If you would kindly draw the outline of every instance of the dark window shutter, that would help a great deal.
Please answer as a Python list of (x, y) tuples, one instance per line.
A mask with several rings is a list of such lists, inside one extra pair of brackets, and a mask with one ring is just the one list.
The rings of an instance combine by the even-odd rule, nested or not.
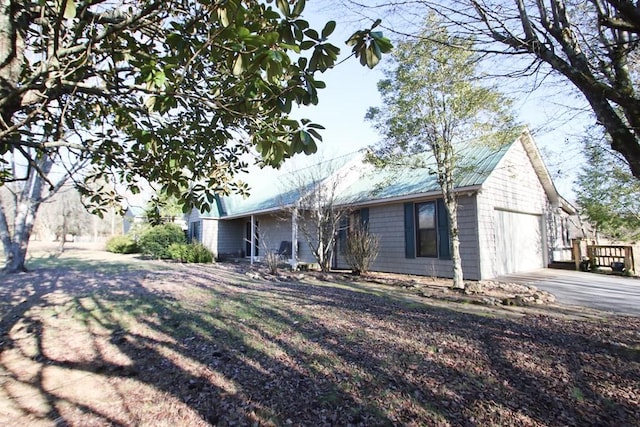
[(338, 229), (338, 240), (339, 250), (342, 252), (345, 248), (349, 226), (349, 217), (345, 215), (340, 219)]
[(360, 210), (360, 224), (364, 229), (368, 229), (369, 221), (369, 208), (363, 208), (361, 209)]
[(441, 259), (451, 259), (451, 254), (449, 230), (449, 225), (447, 212), (445, 204), (443, 199), (437, 199), (437, 221), (438, 235), (439, 257)]
[(415, 230), (414, 207), (414, 203), (410, 202), (404, 203), (404, 218), (405, 240), (405, 254), (406, 258), (415, 258)]

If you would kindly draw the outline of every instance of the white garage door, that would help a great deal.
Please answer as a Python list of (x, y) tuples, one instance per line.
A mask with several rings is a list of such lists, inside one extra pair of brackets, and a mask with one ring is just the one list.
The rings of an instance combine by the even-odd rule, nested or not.
[(496, 271), (497, 275), (530, 271), (544, 267), (544, 260), (542, 224), (542, 216), (538, 215), (496, 210)]

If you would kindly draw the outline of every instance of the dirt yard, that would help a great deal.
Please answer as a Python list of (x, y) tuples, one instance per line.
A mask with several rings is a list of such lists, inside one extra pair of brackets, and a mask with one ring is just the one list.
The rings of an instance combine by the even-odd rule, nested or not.
[(383, 274), (360, 279), (344, 274), (289, 273), (273, 276), (244, 264), (184, 265), (110, 254), (89, 246), (72, 246), (59, 257), (48, 246), (34, 245), (29, 273), (0, 277), (0, 425), (55, 426), (177, 426), (232, 425), (379, 426), (394, 425), (461, 426), (640, 426), (640, 319), (554, 305), (550, 296), (532, 289), (496, 283), (473, 284), (468, 295), (449, 291), (445, 281)]

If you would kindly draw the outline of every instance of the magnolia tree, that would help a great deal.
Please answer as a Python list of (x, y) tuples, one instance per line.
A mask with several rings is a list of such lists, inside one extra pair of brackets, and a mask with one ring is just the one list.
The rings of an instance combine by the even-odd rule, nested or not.
[[(180, 198), (184, 206), (206, 209), (216, 193), (243, 192), (247, 187), (233, 178), (235, 172), (246, 168), (242, 155), (256, 149), (263, 163), (276, 166), (295, 153), (315, 153), (321, 126), (306, 120), (293, 120), (288, 116), (294, 104), (311, 105), (318, 103), (318, 93), (325, 85), (317, 76), (335, 65), (339, 49), (327, 40), (336, 27), (332, 20), (316, 31), (302, 16), (306, 1), (264, 0), (211, 2), (207, 0), (0, 0), (0, 184), (13, 182), (20, 186), (11, 209), (3, 204), (0, 213), (0, 237), (6, 257), (5, 272), (23, 271), (27, 245), (39, 204), (70, 180), (81, 190), (86, 202), (99, 211), (106, 209), (109, 200), (118, 202), (123, 187), (135, 193), (144, 179), (158, 184), (164, 194)], [(372, 68), (391, 46), (381, 33), (369, 29), (355, 32), (347, 42), (362, 63)]]

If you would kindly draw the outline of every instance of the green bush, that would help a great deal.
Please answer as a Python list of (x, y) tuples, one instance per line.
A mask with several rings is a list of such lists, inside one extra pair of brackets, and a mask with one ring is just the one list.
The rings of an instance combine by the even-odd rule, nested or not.
[(191, 263), (211, 263), (213, 260), (213, 255), (211, 251), (203, 245), (199, 243), (185, 244), (175, 243), (170, 245), (168, 249), (172, 259), (182, 262)]
[(174, 243), (169, 246), (168, 251), (170, 255), (171, 259), (181, 262), (186, 262), (187, 254), (189, 245), (182, 243)]
[(125, 235), (118, 235), (120, 236), (115, 236), (109, 239), (106, 244), (106, 250), (113, 253), (128, 254), (141, 252), (135, 240), (129, 236)]
[(182, 229), (177, 225), (173, 223), (156, 226), (151, 228), (141, 235), (138, 244), (143, 254), (159, 259), (168, 259), (172, 257), (169, 248), (173, 243), (182, 244), (186, 243), (185, 235)]

